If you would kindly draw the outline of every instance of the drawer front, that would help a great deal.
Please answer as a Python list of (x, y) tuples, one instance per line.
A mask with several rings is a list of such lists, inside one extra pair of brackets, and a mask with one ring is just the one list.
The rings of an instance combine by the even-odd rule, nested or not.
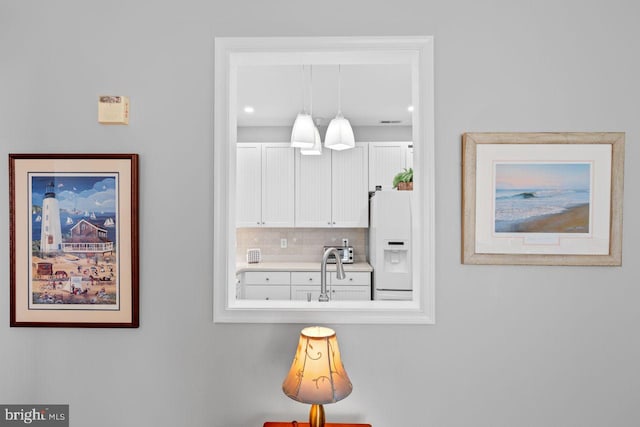
[(346, 277), (342, 280), (337, 279), (335, 272), (331, 272), (330, 275), (331, 286), (350, 285), (355, 285), (370, 286), (371, 282), (371, 273), (367, 272), (346, 272)]
[(244, 272), (244, 285), (258, 285), (281, 284), (290, 284), (290, 272), (278, 272), (253, 271), (249, 272)]
[[(328, 291), (328, 295), (331, 301), (346, 300), (359, 300), (363, 301), (367, 300), (371, 300), (371, 289), (369, 286), (355, 285), (344, 285), (342, 286), (331, 287)], [(320, 291), (318, 287), (298, 285), (291, 287), (291, 300), (310, 301), (318, 301)]]
[(291, 284), (296, 285), (315, 285), (320, 286), (321, 280), (321, 276), (320, 272), (291, 272)]
[(320, 292), (319, 286), (311, 286), (297, 285), (291, 287), (291, 300), (310, 301), (318, 301), (319, 296)]
[(290, 293), (290, 285), (255, 285), (253, 286), (247, 286), (244, 290), (244, 299), (253, 300), (290, 300), (291, 296)]
[(330, 295), (331, 301), (354, 300), (361, 300), (359, 301), (371, 300), (371, 292), (370, 287), (362, 286), (352, 286), (346, 285), (344, 286), (337, 286), (332, 288)]

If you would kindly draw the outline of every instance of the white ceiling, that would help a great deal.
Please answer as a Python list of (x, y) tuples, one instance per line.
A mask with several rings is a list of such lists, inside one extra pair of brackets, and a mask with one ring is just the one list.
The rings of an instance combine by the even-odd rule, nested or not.
[[(291, 126), (296, 116), (303, 108), (303, 90), (306, 81), (306, 98), (307, 112), (312, 108), (314, 119), (319, 120), (318, 126), (327, 125), (338, 111), (338, 88), (339, 74), (337, 65), (315, 65), (311, 68), (307, 66), (304, 72), (301, 65), (259, 65), (238, 67), (238, 97), (237, 112), (238, 126)], [(411, 70), (409, 65), (386, 64), (382, 65), (341, 65), (342, 92), (341, 103), (343, 115), (350, 120), (353, 126), (391, 126), (380, 121), (400, 121), (394, 125), (409, 126), (412, 122), (412, 115), (408, 110), (411, 100)], [(249, 114), (244, 112), (245, 106), (253, 106), (254, 112)], [(311, 95), (310, 85), (311, 75), (313, 83)]]

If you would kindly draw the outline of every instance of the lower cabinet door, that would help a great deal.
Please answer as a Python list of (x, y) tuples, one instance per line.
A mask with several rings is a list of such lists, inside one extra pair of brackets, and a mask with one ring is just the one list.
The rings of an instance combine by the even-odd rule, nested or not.
[[(371, 288), (368, 286), (354, 286), (344, 285), (342, 286), (332, 286), (328, 288), (328, 294), (331, 301), (350, 300), (371, 300)], [(314, 286), (292, 286), (292, 300), (309, 301), (318, 301), (320, 293), (319, 287)]]
[(371, 300), (371, 290), (370, 286), (352, 286), (346, 285), (344, 286), (332, 286), (331, 290), (330, 295), (331, 300), (339, 301), (344, 300)]
[(248, 285), (244, 287), (244, 299), (255, 300), (291, 300), (291, 289), (290, 285)]
[(312, 301), (318, 301), (320, 293), (320, 289), (319, 285), (315, 286), (296, 285), (292, 285), (291, 290), (291, 300)]

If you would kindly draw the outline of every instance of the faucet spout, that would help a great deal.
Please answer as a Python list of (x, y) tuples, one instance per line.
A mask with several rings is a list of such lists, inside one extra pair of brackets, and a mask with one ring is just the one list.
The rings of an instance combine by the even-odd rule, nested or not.
[(321, 287), (319, 299), (320, 302), (328, 302), (330, 299), (327, 292), (326, 279), (326, 273), (327, 261), (330, 255), (333, 254), (336, 260), (337, 278), (341, 280), (346, 277), (343, 265), (337, 249), (333, 247), (331, 247), (324, 252), (321, 264)]

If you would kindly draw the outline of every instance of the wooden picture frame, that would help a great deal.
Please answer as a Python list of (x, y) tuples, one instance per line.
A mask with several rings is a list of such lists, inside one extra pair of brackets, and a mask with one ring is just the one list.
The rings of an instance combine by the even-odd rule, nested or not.
[(624, 133), (608, 132), (604, 133), (464, 133), (462, 140), (462, 263), (469, 264), (576, 265), (620, 266), (622, 261), (622, 209), (623, 197)]
[(65, 327), (110, 327), (137, 328), (139, 323), (138, 154), (9, 154), (10, 230), (10, 326)]

